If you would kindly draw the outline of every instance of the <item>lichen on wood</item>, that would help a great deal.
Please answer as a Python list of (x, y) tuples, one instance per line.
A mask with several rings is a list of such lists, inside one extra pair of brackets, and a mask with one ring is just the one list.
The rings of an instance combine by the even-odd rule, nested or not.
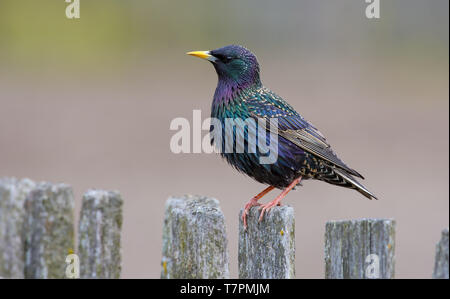
[(239, 273), (239, 278), (244, 279), (248, 279), (295, 278), (295, 220), (293, 208), (288, 206), (277, 206), (272, 208), (269, 212), (265, 214), (263, 220), (259, 223), (260, 210), (254, 207), (249, 212), (247, 219), (247, 230), (244, 229), (243, 222), (241, 218), (243, 210), (240, 212), (238, 261)]
[(449, 229), (445, 228), (441, 234), (441, 239), (436, 246), (435, 261), (433, 276), (434, 279), (449, 279)]
[(78, 235), (79, 247), (78, 254), (80, 261), (80, 278), (120, 278), (121, 268), (121, 232), (123, 215), (122, 210), (123, 202), (120, 193), (114, 191), (94, 190), (89, 190), (84, 194), (80, 216)]
[(165, 211), (163, 233), (163, 254), (161, 266), (161, 278), (229, 278), (229, 260), (227, 248), (227, 241), (224, 216), (221, 210), (217, 199), (199, 196), (186, 195), (182, 197), (172, 197), (167, 200), (165, 207)]
[(24, 235), (23, 228), (26, 215), (24, 209), (24, 204), (26, 197), (35, 185), (34, 182), (28, 179), (0, 178), (0, 276), (4, 278), (24, 278)]
[(362, 219), (358, 220), (328, 221), (326, 225), (325, 240), (325, 277), (329, 279), (352, 279), (375, 278), (389, 279), (394, 278), (395, 270), (395, 221), (391, 219)]
[(65, 259), (69, 252), (73, 251), (74, 245), (73, 209), (74, 205), (73, 193), (71, 187), (65, 184), (52, 184), (43, 182), (38, 184), (28, 195), (25, 201), (25, 207), (26, 219), (24, 225), (25, 242), (24, 246), (25, 260), (25, 278), (64, 278), (66, 265)]

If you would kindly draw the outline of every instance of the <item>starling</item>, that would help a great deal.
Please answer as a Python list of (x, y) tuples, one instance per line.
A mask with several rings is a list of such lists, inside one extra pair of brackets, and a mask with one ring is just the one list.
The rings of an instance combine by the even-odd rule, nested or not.
[[(213, 99), (211, 111), (211, 117), (220, 121), (223, 126), (226, 119), (277, 119), (278, 155), (275, 162), (266, 164), (260, 163), (261, 151), (249, 152), (249, 128), (243, 133), (247, 148), (243, 152), (233, 151), (223, 151), (224, 139), (231, 134), (234, 141), (237, 135), (236, 131), (223, 130), (222, 140), (215, 140), (212, 133), (212, 142), (220, 149), (220, 154), (225, 160), (239, 171), (268, 186), (246, 204), (242, 216), (245, 228), (247, 225), (246, 218), (251, 207), (259, 205), (261, 210), (259, 220), (263, 219), (263, 214), (280, 203), (290, 190), (300, 184), (302, 180), (315, 179), (339, 186), (356, 190), (369, 199), (377, 198), (354, 178), (364, 179), (361, 174), (347, 166), (333, 151), (322, 134), (309, 122), (300, 115), (284, 100), (261, 83), (259, 65), (255, 55), (246, 48), (236, 45), (230, 45), (215, 50), (187, 52), (187, 54), (208, 60), (213, 64), (218, 76), (218, 82)], [(275, 188), (283, 190), (274, 200), (261, 206), (258, 200)], [(271, 127), (266, 125), (265, 132), (270, 133)]]

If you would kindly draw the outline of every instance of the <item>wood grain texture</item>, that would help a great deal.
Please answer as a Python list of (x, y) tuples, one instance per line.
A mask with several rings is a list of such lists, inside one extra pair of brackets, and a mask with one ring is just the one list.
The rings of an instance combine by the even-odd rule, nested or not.
[(83, 197), (79, 223), (78, 238), (78, 253), (80, 261), (80, 278), (120, 278), (121, 270), (121, 247), (122, 211), (123, 201), (120, 194), (115, 191), (93, 190), (88, 190)]
[(441, 235), (441, 239), (436, 246), (435, 261), (433, 276), (434, 279), (449, 279), (449, 229), (447, 228), (442, 231)]
[(24, 252), (25, 254), (25, 278), (64, 278), (66, 265), (65, 259), (69, 252), (72, 252), (74, 248), (74, 219), (73, 215), (74, 203), (73, 193), (71, 187), (65, 184), (52, 184), (44, 182), (38, 184), (29, 194), (25, 201), (25, 208), (26, 218), (24, 230), (25, 236)]
[(172, 197), (167, 200), (165, 208), (165, 214), (163, 232), (163, 252), (161, 272), (161, 278), (229, 278), (229, 260), (227, 248), (227, 240), (224, 216), (219, 206), (218, 200), (211, 198), (199, 196), (191, 196), (187, 195), (182, 197)]
[(391, 219), (362, 219), (360, 220), (328, 221), (326, 225), (325, 240), (325, 277), (328, 279), (353, 279), (376, 278), (388, 279), (394, 278), (395, 270), (395, 221)]
[(240, 212), (238, 261), (239, 273), (239, 278), (244, 279), (260, 279), (295, 278), (295, 227), (294, 208), (287, 206), (276, 206), (266, 213), (262, 221), (258, 222), (260, 210), (254, 207), (250, 211), (247, 219), (248, 225), (247, 230), (244, 230), (243, 223), (241, 217), (243, 210)]
[(0, 178), (0, 277), (7, 278), (24, 278), (24, 233), (23, 229), (26, 216), (24, 206), (25, 200), (29, 193), (34, 188), (35, 183), (28, 179), (19, 180), (14, 178)]

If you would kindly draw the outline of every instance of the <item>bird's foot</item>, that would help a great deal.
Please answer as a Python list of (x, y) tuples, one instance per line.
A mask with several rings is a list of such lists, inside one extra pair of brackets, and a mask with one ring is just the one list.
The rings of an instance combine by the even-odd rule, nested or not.
[(278, 205), (281, 206), (281, 201), (289, 192), (291, 190), (298, 184), (301, 182), (302, 178), (301, 176), (296, 179), (292, 181), (290, 185), (283, 190), (281, 194), (277, 196), (274, 200), (264, 205), (261, 205), (259, 209), (261, 210), (260, 216), (259, 218), (259, 222), (261, 222), (265, 213), (271, 210), (273, 207)]
[(247, 227), (247, 217), (250, 209), (254, 206), (258, 206), (262, 205), (257, 202), (257, 201), (265, 195), (275, 188), (276, 187), (270, 186), (269, 186), (261, 192), (250, 200), (245, 206), (244, 209), (242, 216), (242, 219), (244, 224), (244, 228), (246, 231)]
[(255, 196), (245, 205), (244, 210), (242, 214), (242, 218), (245, 231), (247, 228), (247, 217), (250, 209), (255, 206), (260, 206), (261, 204), (257, 202), (259, 198), (256, 196)]
[(264, 214), (265, 213), (270, 211), (273, 207), (277, 206), (281, 206), (281, 201), (282, 197), (280, 196), (279, 195), (276, 199), (266, 204), (262, 205), (260, 205), (259, 210), (261, 210), (260, 216), (258, 221), (261, 222), (263, 218)]

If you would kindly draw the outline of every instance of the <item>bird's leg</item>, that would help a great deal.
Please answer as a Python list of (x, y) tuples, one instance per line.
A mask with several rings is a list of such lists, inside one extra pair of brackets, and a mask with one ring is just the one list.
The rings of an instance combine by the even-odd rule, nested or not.
[(262, 208), (261, 214), (260, 212), (259, 222), (262, 221), (265, 212), (267, 212), (272, 208), (275, 206), (280, 204), (280, 202), (289, 192), (291, 190), (298, 184), (301, 182), (302, 178), (301, 176), (291, 182), (289, 186), (285, 188), (279, 196), (278, 196), (272, 201), (264, 205), (259, 206), (261, 210)]
[(251, 207), (260, 205), (257, 201), (265, 195), (275, 188), (276, 187), (270, 186), (269, 186), (260, 193), (252, 198), (245, 206), (244, 209), (242, 216), (242, 218), (244, 225), (244, 229), (248, 228), (247, 227), (247, 223), (246, 218)]

